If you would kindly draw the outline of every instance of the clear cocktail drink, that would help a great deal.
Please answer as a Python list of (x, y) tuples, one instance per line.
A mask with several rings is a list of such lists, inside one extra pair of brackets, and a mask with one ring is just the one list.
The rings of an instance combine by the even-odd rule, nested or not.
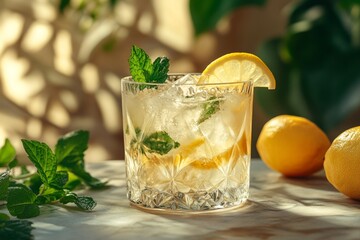
[(238, 206), (245, 202), (249, 194), (250, 143), (251, 139), (253, 85), (252, 81), (242, 82), (211, 84), (198, 84), (199, 74), (175, 74), (169, 76), (168, 80), (162, 84), (135, 82), (130, 76), (122, 79), (122, 93), (123, 123), (125, 143), (125, 154), (127, 181), (127, 195), (132, 204), (145, 208), (190, 211), (220, 209)]

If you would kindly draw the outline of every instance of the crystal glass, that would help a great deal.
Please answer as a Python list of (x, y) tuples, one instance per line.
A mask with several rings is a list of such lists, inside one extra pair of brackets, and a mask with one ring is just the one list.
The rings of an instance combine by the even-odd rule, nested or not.
[(196, 212), (208, 210), (226, 209), (242, 205), (247, 200), (249, 193), (249, 181), (253, 91), (253, 82), (222, 83), (214, 84), (198, 84), (199, 74), (173, 74), (168, 77), (167, 82), (162, 84), (134, 82), (131, 77), (126, 77), (121, 80), (122, 97), (123, 122), (125, 149), (127, 196), (132, 205), (149, 210), (158, 210), (176, 212)]

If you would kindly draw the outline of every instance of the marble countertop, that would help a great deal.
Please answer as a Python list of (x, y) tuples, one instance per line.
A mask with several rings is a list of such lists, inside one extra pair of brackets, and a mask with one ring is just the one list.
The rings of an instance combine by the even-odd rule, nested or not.
[(130, 206), (126, 196), (124, 161), (111, 161), (87, 164), (87, 169), (95, 176), (109, 179), (110, 188), (104, 190), (92, 191), (86, 190), (78, 193), (92, 196), (99, 203), (92, 212), (80, 212), (76, 207), (59, 205), (47, 205), (42, 207), (40, 216), (30, 219), (33, 223), (35, 240), (56, 240), (81, 239), (92, 240), (105, 239), (109, 240), (116, 239), (237, 239), (241, 238), (252, 239), (360, 239), (360, 202), (351, 200), (335, 190), (327, 181), (323, 172), (306, 179), (286, 179), (277, 173), (270, 170), (259, 160), (252, 160), (250, 198), (246, 205), (239, 209), (223, 213), (184, 216), (164, 214), (158, 215), (144, 212)]

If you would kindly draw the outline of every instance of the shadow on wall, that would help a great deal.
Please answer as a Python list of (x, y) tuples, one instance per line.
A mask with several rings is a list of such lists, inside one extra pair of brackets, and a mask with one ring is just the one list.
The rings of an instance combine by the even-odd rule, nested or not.
[[(170, 72), (199, 72), (213, 59), (227, 52), (240, 51), (255, 52), (256, 47), (263, 39), (282, 33), (285, 21), (278, 14), (288, 1), (272, 1), (264, 8), (245, 8), (238, 11), (233, 15), (223, 20), (217, 29), (195, 39), (188, 9), (188, 1), (184, 0), (173, 2), (164, 0), (154, 1), (120, 1), (112, 11), (107, 6), (93, 6), (91, 0), (83, 10), (79, 12), (74, 5), (61, 16), (51, 1), (3, 0), (0, 5), (0, 142), (7, 136), (16, 147), (20, 156), (24, 155), (20, 142), (21, 138), (37, 139), (54, 146), (59, 136), (71, 131), (81, 129), (90, 130), (90, 145), (85, 159), (89, 161), (124, 158), (121, 113), (120, 78), (129, 74), (127, 61), (131, 46), (135, 44), (145, 49), (152, 58), (161, 55), (167, 55), (171, 61)], [(261, 126), (267, 118), (255, 104), (253, 137), (255, 142)], [(98, 9), (97, 19), (91, 17), (94, 9)], [(258, 156), (255, 150), (252, 156)]]

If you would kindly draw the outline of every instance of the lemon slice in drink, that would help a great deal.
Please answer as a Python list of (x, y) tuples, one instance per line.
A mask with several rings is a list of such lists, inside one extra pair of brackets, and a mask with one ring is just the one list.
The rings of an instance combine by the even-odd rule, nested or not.
[(245, 134), (243, 134), (240, 140), (232, 146), (223, 152), (215, 156), (208, 158), (202, 157), (204, 158), (199, 158), (196, 156), (198, 150), (202, 151), (204, 150), (205, 138), (200, 138), (196, 139), (190, 143), (179, 148), (179, 151), (175, 158), (177, 163), (181, 163), (183, 161), (189, 161), (191, 167), (199, 169), (211, 169), (216, 168), (221, 165), (227, 163), (231, 158), (235, 160), (242, 156), (247, 154), (247, 143)]
[(198, 84), (207, 83), (222, 83), (241, 82), (252, 81), (255, 87), (266, 87), (269, 89), (275, 89), (276, 85), (275, 79), (272, 73), (265, 63), (261, 59), (255, 55), (249, 53), (241, 52), (235, 52), (224, 55), (210, 63), (203, 72), (202, 76), (199, 80)]

